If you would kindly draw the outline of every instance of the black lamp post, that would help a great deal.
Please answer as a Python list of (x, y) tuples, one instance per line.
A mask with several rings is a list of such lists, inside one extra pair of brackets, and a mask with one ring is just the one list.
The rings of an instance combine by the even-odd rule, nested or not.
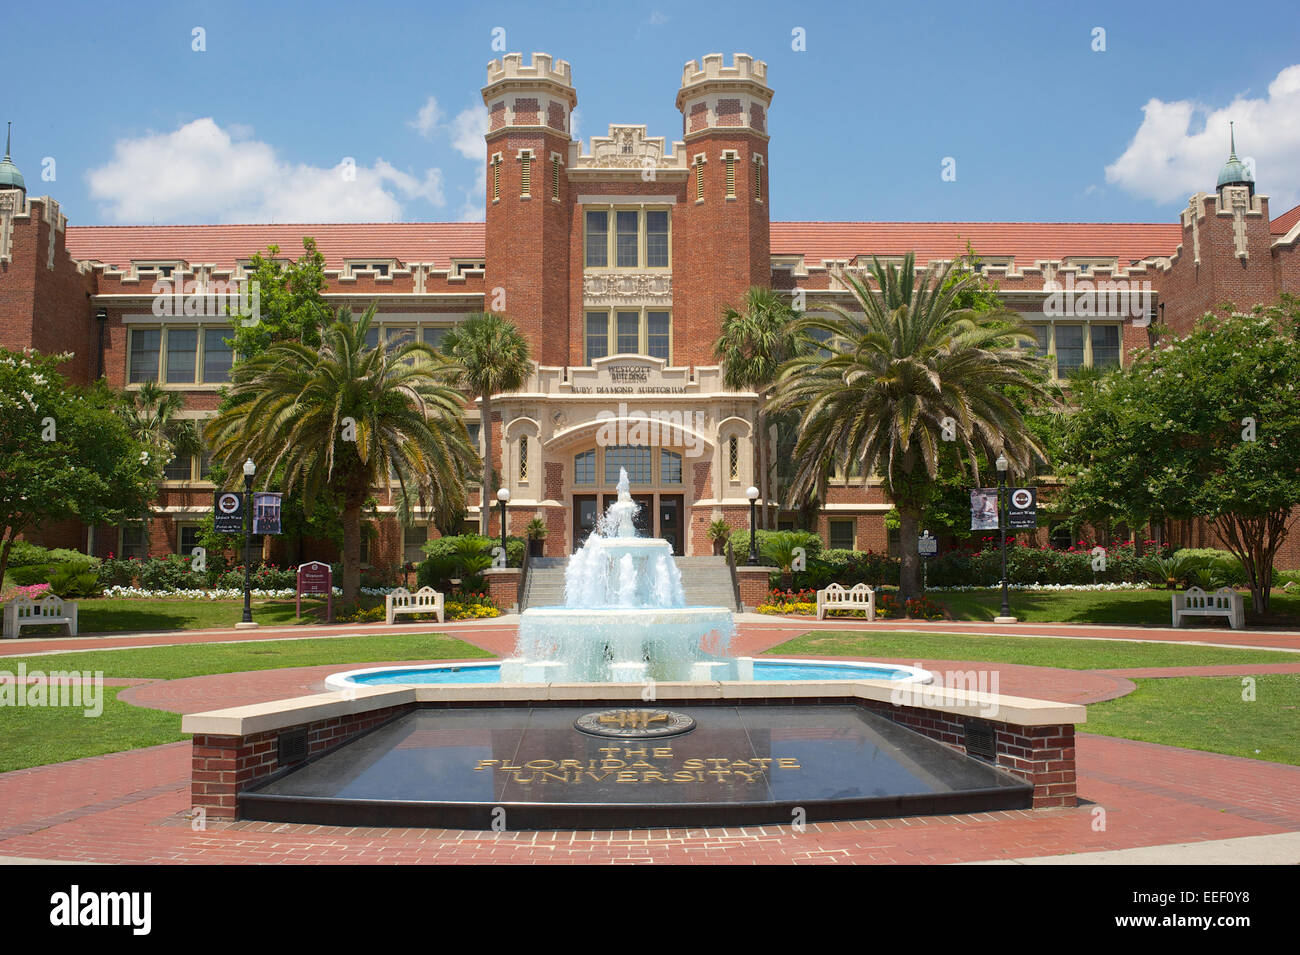
[(245, 525), (246, 529), (244, 554), (245, 560), (243, 624), (252, 624), (251, 605), (251, 582), (250, 575), (252, 530), (253, 524), (252, 501), (252, 489), (255, 472), (255, 465), (250, 457), (243, 463), (243, 469), (245, 488)]
[(508, 488), (502, 487), (497, 491), (497, 496), (500, 506), (501, 546), (503, 556), (506, 555), (507, 533), (506, 510), (507, 504), (511, 496)]
[(750, 503), (750, 544), (747, 565), (753, 566), (759, 564), (756, 536), (756, 503), (759, 496), (759, 491), (756, 487), (752, 486), (747, 489), (746, 495)]
[(1001, 562), (1002, 570), (1001, 583), (1002, 595), (1001, 618), (1011, 618), (1009, 603), (1007, 568), (1007, 520), (1008, 516), (1005, 499), (1006, 483), (1006, 475), (1010, 464), (1003, 454), (999, 454), (995, 464), (998, 474), (998, 497), (999, 523), (1001, 542)]

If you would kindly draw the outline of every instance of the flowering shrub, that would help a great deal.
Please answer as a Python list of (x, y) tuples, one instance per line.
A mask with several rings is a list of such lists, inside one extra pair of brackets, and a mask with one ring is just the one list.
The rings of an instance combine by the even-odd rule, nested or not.
[(16, 586), (0, 592), (0, 603), (6, 603), (11, 600), (25, 597), (32, 600), (38, 600), (44, 597), (50, 590), (50, 585), (46, 582), (24, 586)]
[(489, 604), (479, 603), (464, 604), (458, 601), (445, 601), (445, 619), (450, 620), (483, 619), (499, 617), (501, 613), (499, 609)]
[[(1094, 570), (1093, 544), (1082, 542), (1073, 547), (1062, 549), (1039, 545), (1035, 542), (1017, 543), (1009, 537), (1007, 549), (1007, 578), (1012, 585), (1084, 584), (1134, 582), (1145, 580), (1133, 540), (1104, 549), (1105, 569)], [(979, 540), (974, 547), (951, 550), (930, 561), (927, 568), (927, 587), (963, 586), (984, 587), (999, 584), (1001, 579), (1001, 553), (998, 538), (990, 535)], [(1167, 556), (1167, 548), (1156, 548), (1153, 541), (1146, 541), (1145, 555)]]
[[(296, 588), (297, 578), (297, 567), (281, 569), (274, 565), (257, 565), (252, 568), (250, 576), (250, 586), (261, 589)], [(244, 584), (245, 566), (240, 564), (220, 575), (216, 582), (217, 587), (242, 589)]]

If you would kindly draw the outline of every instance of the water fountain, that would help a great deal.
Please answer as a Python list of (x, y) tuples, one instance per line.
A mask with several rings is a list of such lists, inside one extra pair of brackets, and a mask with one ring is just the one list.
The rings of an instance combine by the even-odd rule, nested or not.
[(528, 608), (521, 616), (515, 656), (502, 662), (501, 682), (627, 682), (737, 679), (737, 662), (725, 654), (735, 627), (731, 610), (724, 607), (686, 607), (680, 573), (667, 540), (637, 537), (634, 520), (638, 505), (632, 499), (626, 469), (620, 469), (617, 498), (566, 567), (565, 606)]

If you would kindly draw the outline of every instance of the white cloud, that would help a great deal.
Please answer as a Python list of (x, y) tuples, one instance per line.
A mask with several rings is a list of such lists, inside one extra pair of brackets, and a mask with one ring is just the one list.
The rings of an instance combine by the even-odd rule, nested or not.
[(570, 139), (581, 142), (580, 126), (581, 110), (575, 107), (570, 114)]
[(414, 129), (427, 139), (432, 139), (435, 131), (440, 124), (444, 115), (434, 96), (429, 96), (425, 103), (419, 111), (415, 119), (408, 121), (407, 125)]
[(657, 26), (665, 24), (668, 22), (669, 18), (666, 14), (658, 10), (654, 10), (646, 22), (653, 26)]
[(272, 145), (251, 139), (238, 140), (209, 117), (190, 122), (171, 133), (152, 134), (116, 143), (112, 159), (88, 174), (91, 197), (100, 202), (104, 217), (117, 222), (304, 222), (393, 221), (403, 219), (403, 200), (423, 199), (436, 206), (446, 205), (441, 170), (430, 167), (421, 178), (399, 170), (380, 158), (368, 167), (342, 160), (331, 168), (281, 161)]
[(1239, 158), (1254, 162), (1258, 189), (1271, 197), (1271, 212), (1282, 212), (1300, 200), (1300, 63), (1283, 69), (1268, 87), (1267, 95), (1257, 99), (1241, 93), (1227, 106), (1217, 108), (1187, 100), (1167, 102), (1152, 98), (1144, 107), (1144, 120), (1124, 153), (1105, 169), (1106, 181), (1137, 195), (1162, 202), (1182, 201), (1195, 192), (1213, 190), (1219, 170), (1228, 155), (1229, 121), (1234, 121)]
[(478, 105), (460, 111), (450, 124), (450, 133), (453, 146), (464, 158), (481, 162), (486, 161), (486, 144), (484, 138), (489, 126), (489, 119), (486, 106)]

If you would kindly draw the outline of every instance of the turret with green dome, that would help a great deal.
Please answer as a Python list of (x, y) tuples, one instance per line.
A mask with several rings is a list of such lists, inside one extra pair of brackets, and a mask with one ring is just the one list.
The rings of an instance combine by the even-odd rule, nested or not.
[(1230, 154), (1229, 158), (1222, 168), (1218, 177), (1217, 190), (1229, 185), (1244, 185), (1248, 187), (1249, 193), (1253, 198), (1255, 190), (1255, 184), (1254, 177), (1249, 167), (1238, 158), (1235, 152), (1235, 135), (1234, 124), (1230, 122)]

